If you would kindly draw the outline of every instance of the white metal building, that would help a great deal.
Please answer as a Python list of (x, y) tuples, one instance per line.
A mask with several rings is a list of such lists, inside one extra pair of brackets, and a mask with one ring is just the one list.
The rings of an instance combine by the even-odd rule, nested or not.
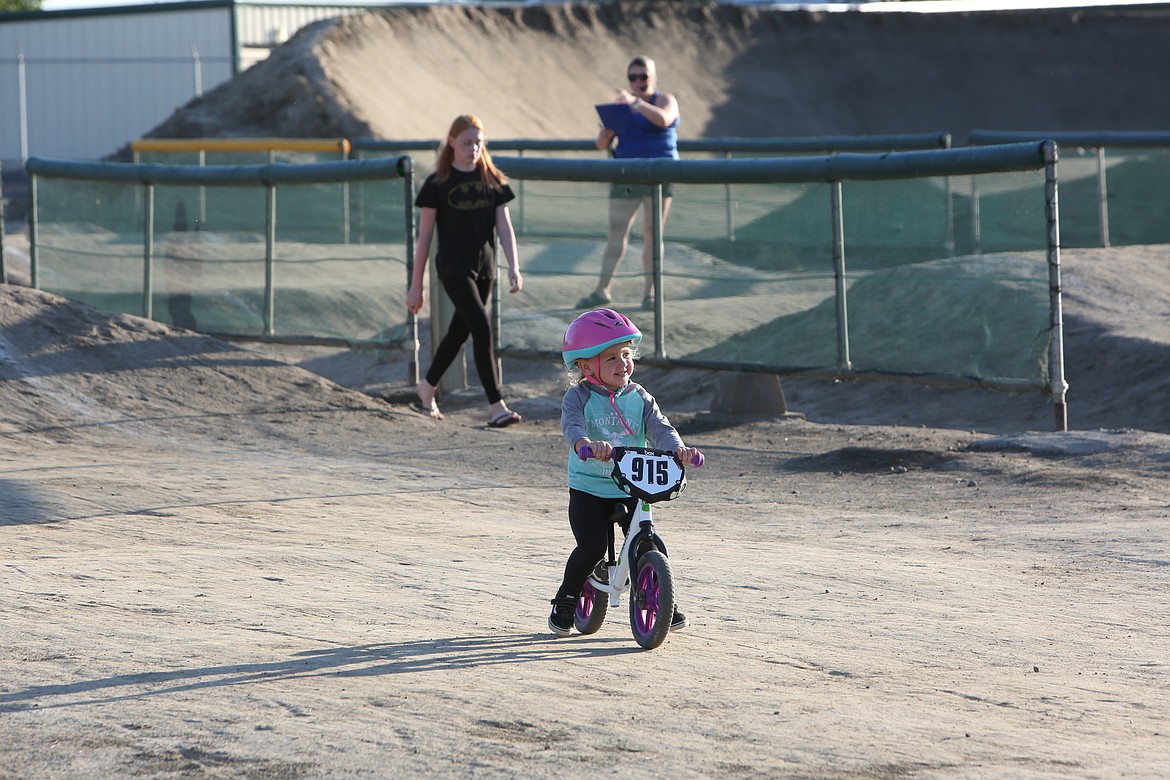
[(384, 6), (384, 2), (315, 3), (309, 4), (198, 0), (186, 2), (80, 10), (0, 14), (0, 159), (7, 168), (31, 156), (96, 160), (111, 154), (166, 119), (175, 109), (267, 57), (271, 50), (310, 22)]

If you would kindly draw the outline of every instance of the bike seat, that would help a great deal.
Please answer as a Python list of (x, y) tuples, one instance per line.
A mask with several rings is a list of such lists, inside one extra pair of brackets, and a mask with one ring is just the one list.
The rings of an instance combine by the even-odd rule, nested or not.
[(630, 514), (629, 508), (624, 504), (618, 504), (607, 520), (612, 524), (623, 524)]

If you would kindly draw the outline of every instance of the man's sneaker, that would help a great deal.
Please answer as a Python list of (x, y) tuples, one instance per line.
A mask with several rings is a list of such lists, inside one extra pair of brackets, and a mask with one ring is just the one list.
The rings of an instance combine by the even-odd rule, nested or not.
[(670, 631), (680, 630), (689, 626), (689, 619), (676, 607), (674, 611), (670, 627)]
[(571, 596), (554, 598), (550, 600), (553, 608), (548, 620), (549, 629), (559, 637), (565, 637), (571, 634), (574, 624), (574, 615), (576, 607), (576, 598)]

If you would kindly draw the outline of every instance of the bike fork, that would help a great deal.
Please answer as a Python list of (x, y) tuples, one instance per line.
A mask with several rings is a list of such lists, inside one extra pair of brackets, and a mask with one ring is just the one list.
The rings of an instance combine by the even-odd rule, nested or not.
[[(630, 521), (620, 556), (615, 565), (609, 566), (610, 583), (609, 600), (610, 606), (620, 606), (620, 595), (624, 588), (615, 583), (626, 583), (633, 584), (635, 562), (632, 558), (635, 552), (633, 548), (636, 540), (646, 532), (653, 537), (652, 510), (650, 504), (640, 500)], [(611, 544), (611, 561), (612, 559), (612, 543)], [(610, 531), (612, 541), (612, 525)]]

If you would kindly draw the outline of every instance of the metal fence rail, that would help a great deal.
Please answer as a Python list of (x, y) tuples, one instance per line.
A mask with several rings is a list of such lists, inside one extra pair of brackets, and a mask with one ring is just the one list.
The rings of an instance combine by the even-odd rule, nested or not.
[[(704, 155), (729, 159), (735, 156), (758, 155), (819, 155), (847, 152), (887, 152), (947, 148), (951, 147), (951, 134), (939, 132), (897, 134), (751, 138), (722, 137), (701, 139), (682, 139), (678, 141), (679, 154), (685, 158)], [(594, 156), (606, 154), (598, 149), (593, 139), (521, 139), (489, 139), (491, 153), (513, 152), (522, 157), (534, 154), (544, 156), (560, 153), (579, 153)], [(357, 159), (363, 159), (372, 155), (423, 152), (437, 153), (443, 139), (407, 140), (387, 140), (367, 138), (351, 139), (351, 155)], [(524, 181), (520, 179), (516, 188), (517, 200), (514, 219), (516, 229), (522, 236), (528, 231), (527, 208), (528, 196)], [(736, 229), (731, 204), (734, 197), (733, 184), (729, 182), (724, 186), (723, 203), (727, 238), (734, 240)], [(417, 164), (420, 180), (430, 170), (430, 160)]]
[[(944, 132), (931, 133), (754, 138), (731, 137), (696, 139), (679, 139), (678, 146), (679, 154), (700, 153), (716, 153), (729, 155), (748, 153), (796, 154), (801, 153), (828, 153), (844, 151), (873, 152), (944, 148), (951, 147), (951, 134)], [(583, 151), (598, 152), (593, 139), (489, 139), (489, 146), (493, 152), (506, 151)], [(352, 154), (359, 158), (366, 152), (438, 151), (443, 139), (407, 140), (387, 140), (368, 138), (351, 139)]]

